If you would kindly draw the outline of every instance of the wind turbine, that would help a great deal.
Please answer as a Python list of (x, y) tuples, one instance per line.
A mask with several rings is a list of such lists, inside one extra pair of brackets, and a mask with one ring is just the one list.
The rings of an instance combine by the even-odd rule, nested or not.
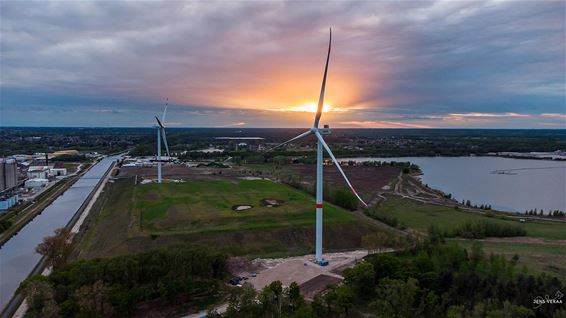
[(330, 128), (326, 125), (322, 129), (318, 127), (322, 112), (324, 102), (324, 98), (327, 74), (331, 49), (332, 32), (330, 28), (330, 37), (326, 62), (315, 120), (312, 128), (305, 132), (295, 137), (272, 148), (269, 151), (310, 135), (314, 135), (317, 140), (316, 195), (316, 253), (315, 257), (317, 263), (323, 265), (326, 263), (322, 257), (322, 249), (323, 195), (323, 147), (329, 155), (346, 182), (352, 192), (363, 205), (368, 206), (358, 194), (346, 176), (339, 163), (330, 149), (322, 137), (323, 134), (331, 134)]
[(161, 141), (163, 140), (168, 158), (170, 157), (170, 155), (166, 137), (165, 128), (163, 124), (164, 123), (168, 105), (168, 98), (167, 100), (162, 117), (161, 122), (157, 116), (155, 116), (157, 123), (155, 127), (157, 130), (157, 163), (158, 161), (157, 169), (158, 183), (162, 183), (162, 170), (161, 147)]

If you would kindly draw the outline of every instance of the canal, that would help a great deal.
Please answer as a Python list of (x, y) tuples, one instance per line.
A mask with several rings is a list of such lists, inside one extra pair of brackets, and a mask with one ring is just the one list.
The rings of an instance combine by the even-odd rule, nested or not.
[(55, 229), (66, 226), (79, 208), (87, 198), (113, 162), (120, 156), (111, 156), (103, 159), (94, 166), (74, 184), (60, 196), (39, 215), (32, 220), (0, 248), (0, 308), (4, 307), (8, 302), (21, 282), (26, 278), (42, 257), (35, 250), (36, 246), (41, 243), (44, 237), (52, 235)]

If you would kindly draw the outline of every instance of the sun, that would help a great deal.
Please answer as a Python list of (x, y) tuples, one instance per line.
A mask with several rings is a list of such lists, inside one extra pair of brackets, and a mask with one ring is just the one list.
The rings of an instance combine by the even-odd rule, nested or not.
[[(294, 106), (287, 109), (289, 111), (301, 112), (305, 112), (316, 113), (318, 105), (314, 103), (308, 103), (298, 106)], [(323, 106), (323, 112), (327, 112), (332, 111), (335, 109), (330, 105), (325, 103)]]

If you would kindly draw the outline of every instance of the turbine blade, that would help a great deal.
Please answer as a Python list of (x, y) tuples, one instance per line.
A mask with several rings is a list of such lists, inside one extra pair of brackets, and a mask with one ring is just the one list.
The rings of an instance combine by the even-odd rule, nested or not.
[(165, 119), (168, 106), (168, 97), (166, 100), (166, 103), (162, 117), (162, 120), (160, 121), (165, 122)]
[(161, 134), (163, 141), (165, 145), (167, 156), (170, 157), (170, 155), (167, 141), (166, 136), (165, 129), (162, 125), (161, 130)]
[(275, 149), (287, 144), (304, 137), (307, 136), (312, 133), (310, 130), (309, 130), (289, 140), (282, 143), (267, 150), (266, 152), (269, 152)]
[(317, 128), (319, 124), (320, 119), (323, 108), (324, 102), (324, 98), (326, 82), (329, 60), (331, 49), (332, 34), (330, 28), (330, 37), (329, 41), (328, 52), (326, 62), (320, 94), (318, 104), (317, 111), (314, 123), (314, 127)]
[(346, 175), (342, 169), (339, 163), (326, 143), (318, 131), (314, 131), (316, 136), (332, 159), (332, 160), (339, 171), (342, 175), (347, 184), (352, 192), (365, 207), (367, 207), (368, 206), (358, 194), (354, 188), (353, 187)]
[(164, 128), (163, 124), (162, 123), (156, 115), (155, 118), (157, 121), (158, 125), (162, 128)]

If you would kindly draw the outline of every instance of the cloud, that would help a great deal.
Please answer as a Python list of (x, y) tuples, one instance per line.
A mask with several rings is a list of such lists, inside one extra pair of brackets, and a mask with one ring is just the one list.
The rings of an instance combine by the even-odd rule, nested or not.
[(346, 127), (367, 128), (433, 128), (433, 126), (426, 125), (420, 124), (414, 124), (398, 122), (382, 121), (350, 121), (346, 122), (339, 122)]
[(540, 115), (543, 117), (557, 118), (566, 119), (566, 113), (544, 113)]
[(469, 117), (474, 118), (497, 118), (501, 117), (505, 118), (522, 117), (531, 117), (531, 115), (529, 114), (507, 113), (453, 113), (449, 115), (450, 117), (465, 118)]
[[(566, 25), (563, 15), (566, 5), (563, 1), (377, 1), (314, 3), (305, 2), (221, 1), (120, 2), (98, 1), (29, 3), (13, 1), (0, 2), (0, 56), (0, 85), (3, 122), (12, 125), (31, 124), (29, 110), (37, 107), (46, 111), (45, 121), (56, 125), (69, 124), (143, 125), (169, 96), (182, 125), (219, 126), (244, 121), (250, 126), (268, 125), (293, 126), (308, 123), (307, 116), (298, 121), (292, 116), (280, 116), (287, 121), (271, 121), (263, 111), (289, 108), (317, 102), (329, 26), (333, 26), (334, 36), (326, 99), (335, 111), (324, 115), (335, 122), (387, 122), (411, 125), (418, 116), (430, 126), (442, 126), (453, 120), (463, 127), (483, 122), (497, 128), (519, 122), (521, 128), (538, 126), (556, 118), (537, 114), (560, 114), (565, 111)], [(58, 111), (66, 108), (86, 115), (94, 105), (124, 113), (100, 112), (100, 119), (86, 116), (61, 117)], [(474, 116), (470, 114), (502, 114), (494, 116)]]
[(236, 123), (232, 123), (225, 125), (217, 126), (218, 128), (235, 127), (239, 127), (247, 125), (247, 123), (243, 122), (234, 122)]

